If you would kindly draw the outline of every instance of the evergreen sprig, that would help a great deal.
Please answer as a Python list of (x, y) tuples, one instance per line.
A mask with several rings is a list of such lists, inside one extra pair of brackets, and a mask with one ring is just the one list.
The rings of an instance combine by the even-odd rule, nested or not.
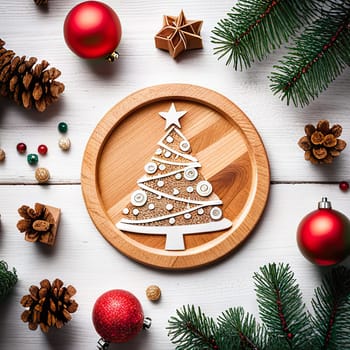
[(277, 71), (271, 73), (271, 88), (274, 93), (280, 95), (282, 100), (286, 99), (287, 105), (291, 101), (297, 106), (305, 106), (327, 88), (332, 81), (335, 80), (350, 63), (350, 1), (341, 3), (332, 1), (327, 1), (333, 5), (326, 8), (321, 11), (321, 17), (310, 25), (305, 30), (294, 42), (294, 46), (290, 47), (287, 55), (274, 67)]
[(212, 318), (205, 315), (198, 306), (196, 310), (194, 306), (184, 306), (181, 310), (177, 310), (177, 317), (171, 317), (169, 321), (169, 327), (167, 328), (174, 344), (179, 344), (177, 347), (178, 350), (213, 349), (217, 349), (214, 334), (216, 334), (217, 330), (216, 324)]
[(350, 0), (297, 0), (238, 0), (237, 4), (230, 11), (225, 18), (220, 20), (212, 31), (213, 35), (212, 41), (216, 46), (213, 51), (220, 59), (226, 56), (226, 65), (232, 64), (235, 70), (249, 68), (254, 61), (261, 61), (275, 49), (288, 41), (292, 41), (288, 48), (288, 53), (275, 65), (270, 77), (271, 83), (271, 90), (289, 105), (291, 101), (296, 106), (303, 107), (319, 96), (350, 64)]
[(321, 286), (315, 288), (315, 295), (311, 302), (313, 313), (308, 312), (302, 299), (302, 294), (289, 265), (271, 263), (260, 268), (260, 272), (254, 274), (255, 284), (261, 324), (257, 322), (253, 315), (246, 313), (242, 307), (235, 307), (222, 312), (215, 322), (212, 318), (205, 315), (199, 307), (187, 305), (178, 310), (176, 316), (172, 316), (169, 320), (168, 333), (170, 339), (176, 346), (177, 350), (273, 350), (317, 350), (350, 349), (350, 270), (342, 266), (335, 267), (323, 278)]
[(224, 19), (221, 19), (213, 30), (212, 42), (217, 45), (214, 49), (214, 54), (218, 54), (219, 59), (227, 55), (226, 65), (232, 64), (235, 70), (250, 67), (252, 62), (256, 60), (261, 61), (271, 52), (285, 42), (303, 25), (309, 21), (314, 11), (315, 4), (315, 0), (298, 1), (292, 0), (240, 0), (231, 10)]
[(275, 337), (282, 339), (291, 349), (302, 349), (311, 348), (309, 335), (312, 330), (308, 320), (305, 305), (302, 300), (302, 294), (289, 265), (281, 265), (271, 264), (267, 266), (263, 266), (260, 270), (260, 274), (255, 273), (253, 277), (255, 281), (257, 300), (259, 308), (259, 313), (262, 320), (270, 333)]
[(253, 315), (246, 313), (242, 307), (234, 307), (236, 308), (231, 308), (223, 312), (218, 318), (219, 331), (217, 333), (219, 349), (225, 349), (239, 348), (240, 344), (246, 348), (257, 349), (262, 349), (264, 344), (268, 339), (268, 335), (265, 329), (257, 323)]
[(315, 297), (312, 301), (312, 305), (314, 313), (312, 320), (313, 326), (315, 330), (315, 341), (319, 349), (348, 349), (350, 346), (349, 342), (350, 336), (349, 320), (350, 314), (350, 271), (340, 266), (337, 270), (333, 270), (326, 277), (326, 282), (315, 290)]
[(8, 270), (8, 266), (6, 262), (4, 261), (0, 261), (0, 301), (8, 294), (10, 290), (16, 283), (18, 279), (16, 272), (16, 271), (13, 267), (13, 271)]

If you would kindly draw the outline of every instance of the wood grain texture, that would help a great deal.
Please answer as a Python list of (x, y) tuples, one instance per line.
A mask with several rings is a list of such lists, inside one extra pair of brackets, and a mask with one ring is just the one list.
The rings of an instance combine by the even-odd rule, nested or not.
[[(270, 180), (268, 159), (260, 137), (253, 125), (244, 113), (231, 101), (220, 94), (202, 87), (186, 84), (164, 84), (143, 89), (128, 96), (112, 108), (102, 119), (92, 134), (87, 145), (82, 164), (82, 189), (87, 208), (96, 226), (107, 241), (127, 256), (145, 264), (162, 268), (177, 269), (184, 269), (202, 266), (222, 258), (242, 243), (251, 232), (262, 214), (268, 197)], [(137, 180), (144, 175), (144, 166), (151, 158), (158, 142), (164, 135), (164, 122), (159, 116), (159, 112), (167, 110), (174, 101), (177, 110), (187, 110), (187, 115), (181, 119), (181, 129), (191, 144), (192, 153), (202, 165), (201, 173), (213, 186), (213, 190), (223, 202), (223, 214), (233, 223), (231, 228), (220, 232), (185, 235), (185, 251), (165, 251), (165, 235), (148, 235), (122, 232), (114, 226), (122, 218), (122, 210), (127, 203), (130, 195), (137, 187)]]

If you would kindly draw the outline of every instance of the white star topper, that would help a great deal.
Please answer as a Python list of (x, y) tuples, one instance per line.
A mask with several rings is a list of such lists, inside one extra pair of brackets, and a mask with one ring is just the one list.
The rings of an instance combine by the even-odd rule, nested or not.
[(181, 128), (181, 126), (179, 120), (179, 119), (187, 113), (187, 111), (176, 111), (174, 103), (172, 103), (170, 108), (168, 112), (159, 112), (159, 115), (166, 120), (166, 123), (165, 130), (173, 124)]

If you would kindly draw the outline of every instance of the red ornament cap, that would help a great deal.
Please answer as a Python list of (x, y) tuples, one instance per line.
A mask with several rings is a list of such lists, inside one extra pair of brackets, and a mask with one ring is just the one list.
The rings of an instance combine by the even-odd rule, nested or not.
[(332, 265), (338, 263), (346, 258), (350, 252), (350, 221), (345, 215), (340, 212), (333, 209), (330, 202), (326, 198), (322, 198), (322, 202), (319, 202), (318, 209), (305, 216), (300, 223), (297, 230), (297, 241), (299, 248), (304, 256), (313, 263), (324, 266)]
[(142, 329), (144, 325), (144, 314), (139, 300), (131, 293), (125, 290), (117, 289), (105, 292), (97, 299), (94, 306), (92, 315), (93, 323), (98, 334), (102, 337), (104, 341), (114, 343), (122, 343), (127, 342), (138, 334)]
[[(121, 37), (122, 30), (120, 21), (118, 16), (112, 8), (102, 2), (96, 1), (85, 1), (75, 6), (67, 15), (64, 24), (64, 37), (68, 46), (74, 53), (83, 58), (96, 58), (107, 57), (111, 62), (118, 54), (114, 52), (119, 44)], [(110, 57), (106, 56), (113, 55)]]

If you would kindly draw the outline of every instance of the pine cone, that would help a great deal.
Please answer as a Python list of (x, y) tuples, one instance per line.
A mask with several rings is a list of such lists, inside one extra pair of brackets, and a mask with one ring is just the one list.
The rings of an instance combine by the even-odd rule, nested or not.
[(65, 87), (63, 83), (55, 81), (62, 74), (59, 70), (53, 67), (47, 70), (49, 63), (43, 59), (41, 63), (36, 64), (38, 58), (32, 57), (27, 60), (25, 56), (20, 57), (15, 55), (12, 50), (8, 50), (3, 47), (5, 42), (0, 39), (0, 95), (11, 99), (16, 103), (28, 109), (34, 108), (42, 113), (52, 103), (58, 100), (59, 95), (63, 92)]
[(17, 224), (17, 227), (20, 232), (25, 232), (25, 240), (32, 242), (41, 242), (50, 245), (54, 244), (58, 226), (58, 222), (60, 213), (59, 209), (41, 204), (36, 202), (35, 206), (35, 210), (26, 205), (22, 205), (18, 210), (18, 212), (23, 219), (19, 220)]
[(306, 134), (298, 142), (298, 144), (305, 152), (304, 158), (314, 164), (328, 164), (332, 163), (333, 159), (340, 155), (341, 151), (345, 149), (346, 145), (345, 141), (338, 138), (342, 132), (342, 128), (339, 124), (332, 125), (331, 129), (328, 120), (320, 120), (315, 128), (312, 124), (307, 124), (304, 129)]
[(36, 330), (39, 324), (41, 330), (46, 333), (50, 327), (62, 328), (63, 325), (72, 319), (71, 313), (77, 312), (78, 304), (71, 297), (76, 294), (76, 290), (73, 286), (69, 285), (66, 287), (63, 286), (63, 282), (59, 279), (55, 279), (51, 285), (48, 279), (45, 279), (40, 282), (40, 288), (36, 286), (32, 285), (29, 289), (30, 294), (23, 296), (20, 302), (23, 307), (29, 308), (22, 313), (21, 318), (23, 322), (28, 322), (28, 328), (31, 330)]
[(46, 6), (48, 4), (48, 0), (34, 0), (35, 4), (39, 6)]

